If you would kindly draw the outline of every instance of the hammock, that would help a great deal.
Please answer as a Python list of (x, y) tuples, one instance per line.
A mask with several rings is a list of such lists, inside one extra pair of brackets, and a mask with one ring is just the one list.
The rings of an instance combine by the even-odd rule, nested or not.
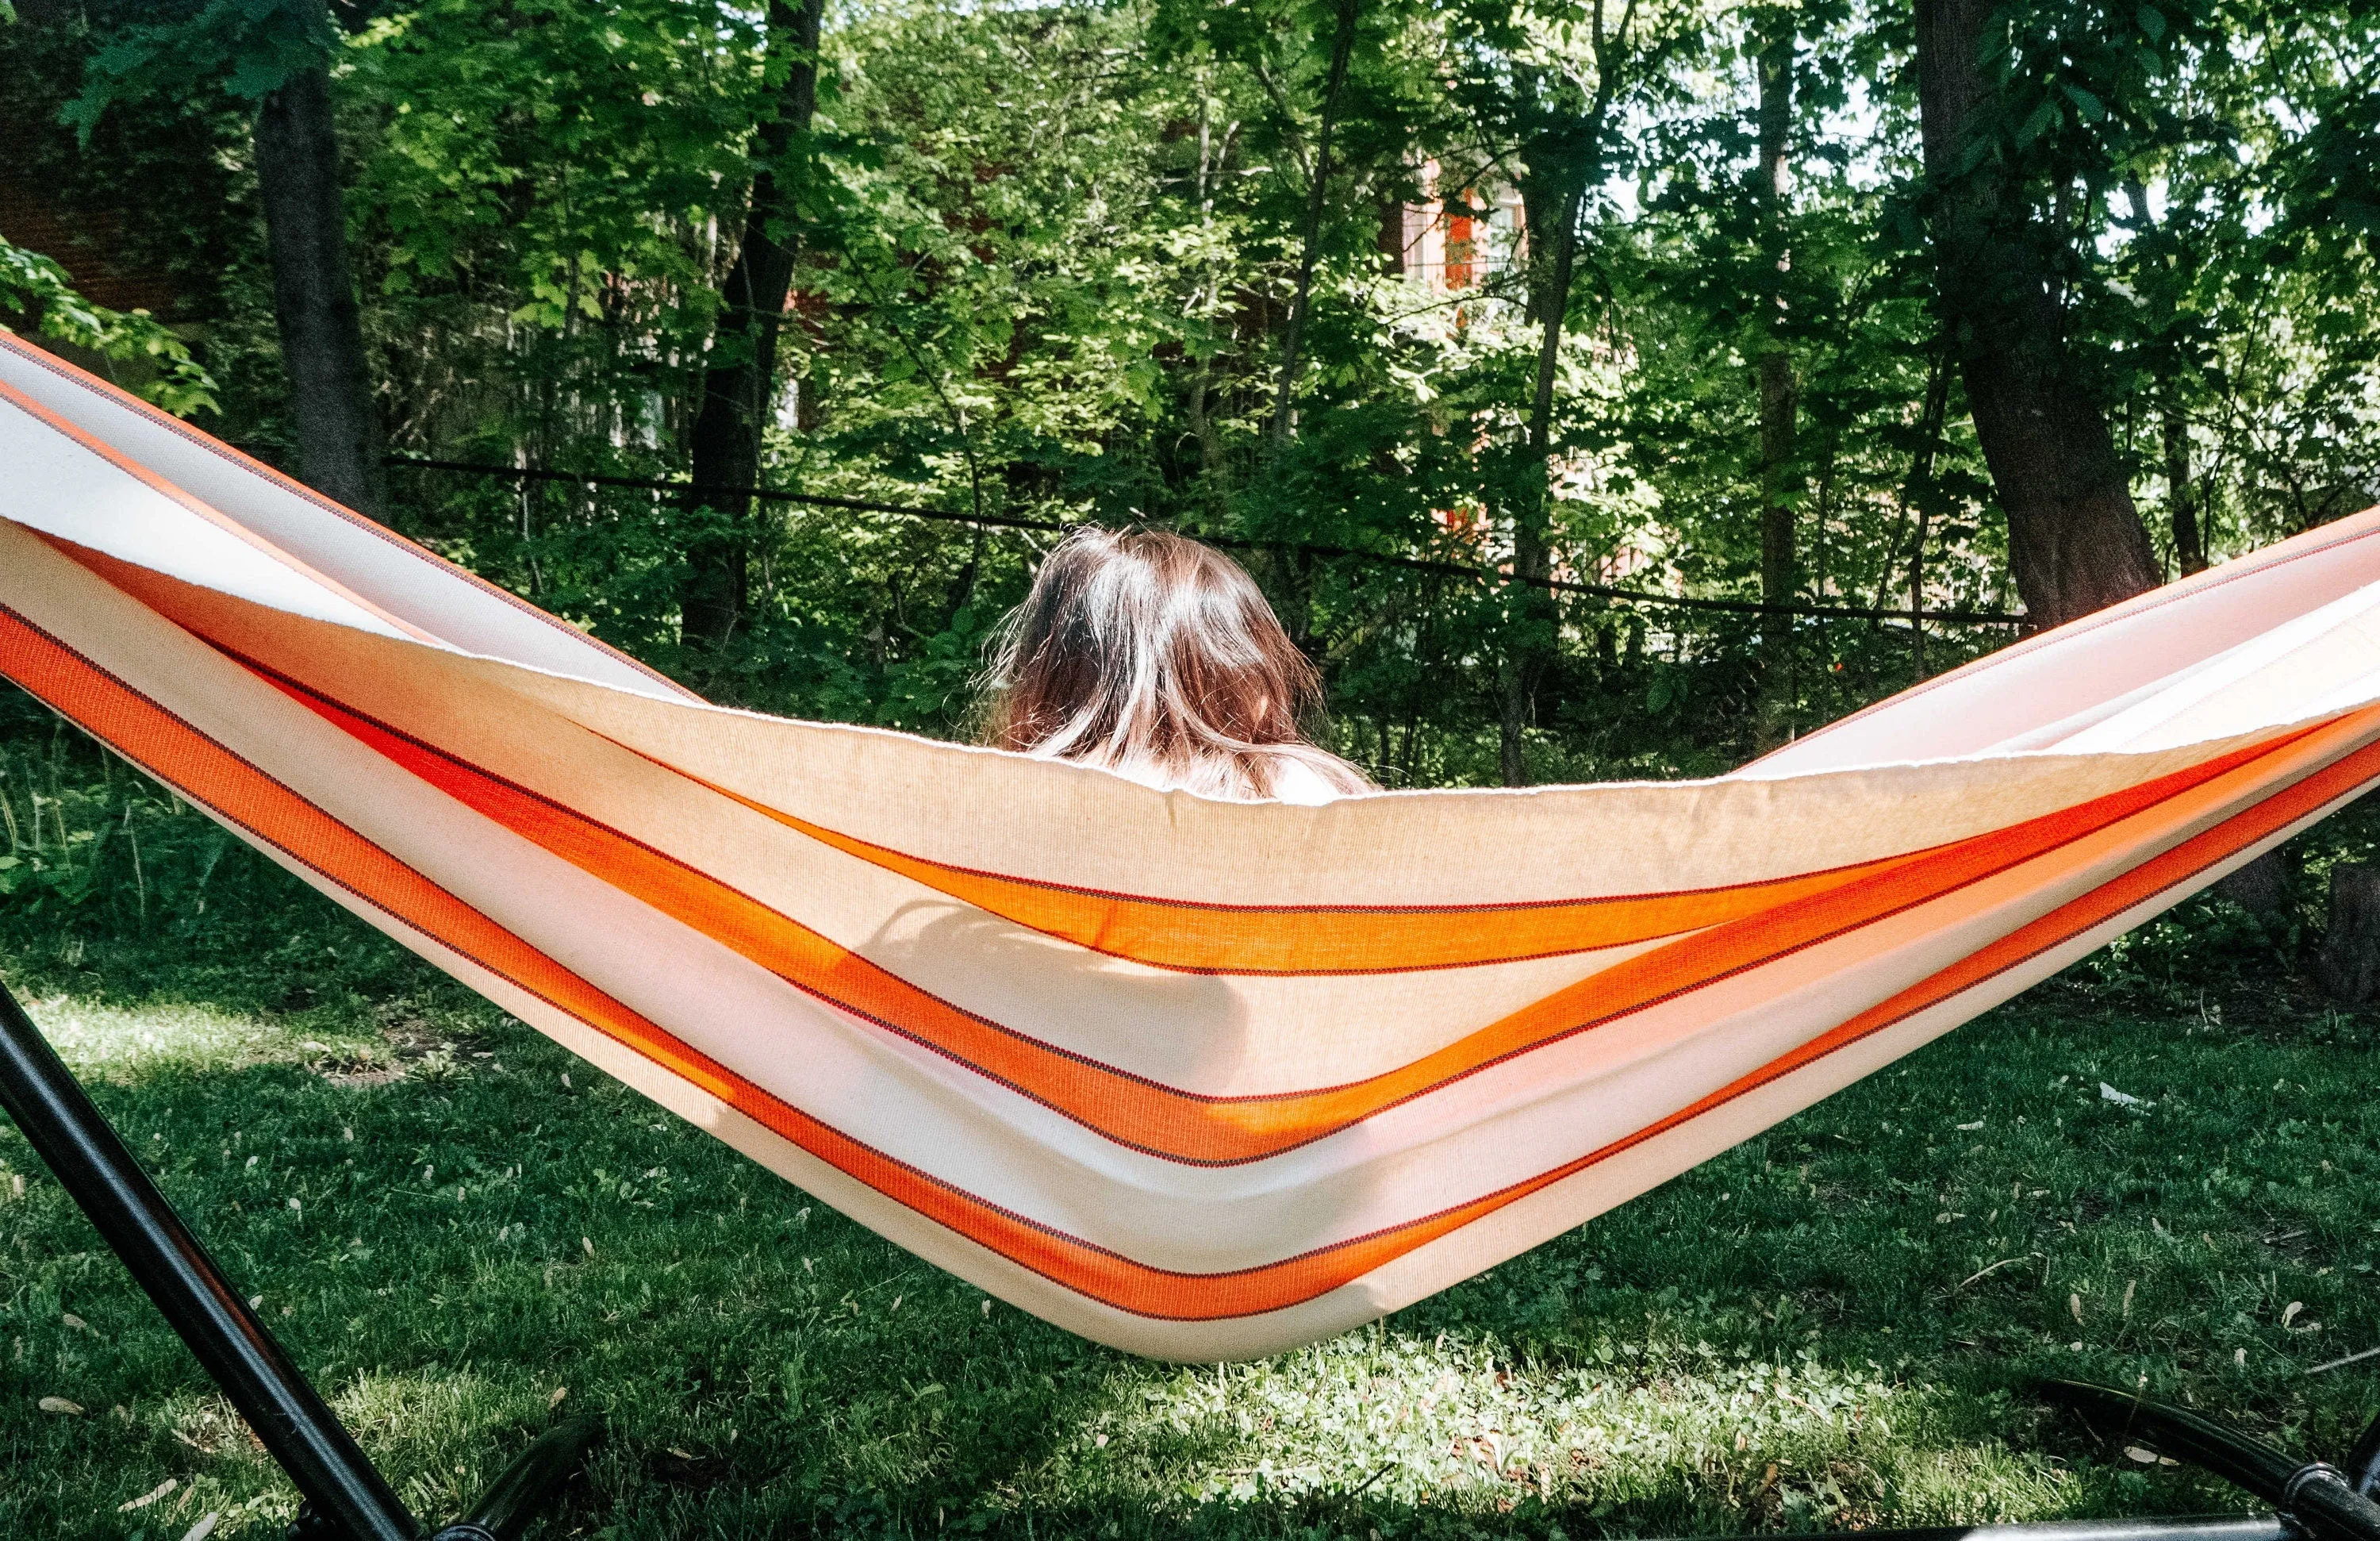
[(1381, 795), (1318, 807), (1229, 804), (1152, 791), (1099, 770), (868, 730), (715, 709), (570, 627), (139, 402), (0, 333), (0, 670), (328, 896), (595, 1064), (910, 1251), (1071, 1331), (1142, 1354), (1192, 1360), (1260, 1355), (1376, 1318), (1574, 1227), (1797, 1111), (2016, 993), (2351, 799), (2380, 769), (2380, 511), (2330, 526), (1981, 660), (1716, 781)]

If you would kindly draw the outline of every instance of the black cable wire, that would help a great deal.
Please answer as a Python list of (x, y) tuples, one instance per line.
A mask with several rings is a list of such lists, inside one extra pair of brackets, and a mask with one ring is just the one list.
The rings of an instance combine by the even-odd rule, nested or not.
[[(1775, 605), (1761, 601), (1665, 595), (1560, 578), (1527, 576), (1455, 562), (1314, 543), (1274, 543), (1236, 537), (1202, 534), (1199, 539), (1210, 545), (1235, 550), (1290, 549), (1317, 554), (1498, 584), (1513, 584), (1636, 604), (1760, 616), (1785, 615), (1847, 620), (1930, 622), (1949, 625), (2022, 625), (2022, 615), (1961, 610), (1927, 612), (1846, 606)], [(386, 462), (393, 467), (528, 481), (548, 481), (681, 494), (691, 492), (896, 516), (923, 520), (1062, 534), (1075, 527), (1063, 523), (892, 504), (759, 486), (737, 487), (529, 467), (503, 467), (391, 454)]]

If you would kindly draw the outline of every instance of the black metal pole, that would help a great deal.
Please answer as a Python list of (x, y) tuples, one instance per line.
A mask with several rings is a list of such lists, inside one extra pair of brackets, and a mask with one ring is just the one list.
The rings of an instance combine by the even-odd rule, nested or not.
[(2349, 1474), (2323, 1462), (2302, 1462), (2268, 1445), (2188, 1411), (2148, 1401), (2117, 1389), (2080, 1382), (2054, 1381), (2044, 1384), (2044, 1394), (2149, 1448), (2207, 1470), (2276, 1507), (2281, 1516), (2326, 1541), (2380, 1541), (2380, 1505), (2359, 1491)]
[(419, 1530), (406, 1508), (149, 1178), (4, 985), (0, 985), (0, 1104), (313, 1508), (355, 1541), (416, 1541)]
[[(2303, 1533), (2275, 1515), (2241, 1518), (2220, 1516), (2187, 1518), (2031, 1523), (1851, 1532), (1813, 1532), (1797, 1541), (2304, 1541)], [(1776, 1537), (1745, 1535), (1730, 1541), (1776, 1541)]]
[(2380, 1416), (2375, 1416), (2358, 1439), (2344, 1464), (2348, 1479), (2363, 1497), (2380, 1501)]
[[(491, 1486), (468, 1514), (434, 1534), (430, 1541), (518, 1541), (549, 1511), (561, 1489), (579, 1469), (589, 1450), (602, 1436), (602, 1425), (591, 1416), (573, 1419), (554, 1427), (532, 1443)], [(2242, 1537), (2236, 1541), (2263, 1541)]]

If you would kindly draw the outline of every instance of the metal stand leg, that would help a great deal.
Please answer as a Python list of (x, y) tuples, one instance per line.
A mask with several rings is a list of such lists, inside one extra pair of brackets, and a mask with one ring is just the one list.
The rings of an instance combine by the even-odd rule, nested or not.
[(2380, 1502), (2380, 1416), (2375, 1416), (2358, 1439), (2346, 1461), (2345, 1469), (2349, 1480), (2363, 1497)]
[(516, 1541), (547, 1511), (564, 1486), (578, 1471), (589, 1448), (601, 1438), (601, 1425), (590, 1417), (577, 1419), (555, 1427), (540, 1438), (496, 1479), (468, 1516), (437, 1532), (430, 1541)]
[(358, 1541), (415, 1541), (419, 1529), (403, 1504), (140, 1166), (11, 995), (0, 987), (0, 1101), (47, 1165), (310, 1504)]
[(2369, 1429), (2350, 1459), (2349, 1472), (2321, 1462), (2301, 1462), (2271, 1447), (2186, 1410), (2149, 1401), (2119, 1390), (2080, 1382), (2054, 1381), (2044, 1385), (2043, 1393), (2095, 1423), (2145, 1447), (2214, 1473), (2275, 1507), (2281, 1518), (2323, 1541), (2380, 1541), (2380, 1505), (2367, 1495), (2377, 1436)]
[[(305, 1502), (298, 1530), (353, 1541), (419, 1541), (420, 1526), (138, 1163), (4, 985), (0, 987), (0, 1104), (301, 1493)], [(537, 1441), (499, 1480), (471, 1517), (438, 1534), (447, 1541), (514, 1541), (575, 1468), (596, 1431), (584, 1421), (562, 1426)]]

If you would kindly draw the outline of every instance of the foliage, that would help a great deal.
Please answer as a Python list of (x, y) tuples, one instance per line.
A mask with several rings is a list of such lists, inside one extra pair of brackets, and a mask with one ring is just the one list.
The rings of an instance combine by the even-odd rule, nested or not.
[(335, 43), (331, 13), (322, 0), (204, 0), (193, 9), (174, 6), (163, 20), (134, 19), (119, 27), (90, 55), (81, 91), (61, 115), (87, 142), (104, 114), (119, 100), (160, 95), (185, 89), (193, 78), (213, 78), (233, 96), (246, 103), (256, 103), (281, 87), (294, 72), (317, 65)]
[[(1325, 193), (1290, 437), (1279, 441), (1280, 352), (1312, 200), (1336, 0), (972, 7), (875, 0), (835, 13), (817, 127), (793, 149), (800, 256), (764, 479), (795, 491), (1038, 522), (1146, 520), (1233, 538), (1330, 681), (1343, 746), (1390, 783), (1493, 780), (1500, 657), (1549, 619), (1554, 655), (1528, 706), (1535, 773), (1549, 777), (1719, 770), (1742, 755), (1766, 638), (1736, 619), (1574, 595), (1538, 610), (1515, 588), (1312, 552), (1318, 546), (1495, 567), (1511, 560), (1548, 471), (1525, 446), (1540, 335), (1529, 251), (1558, 230), (1534, 187), (1580, 168), (1579, 254), (1548, 424), (1554, 572), (1656, 595), (1745, 598), (1760, 593), (1758, 356), (1788, 350), (1801, 428), (1785, 477), (1804, 601), (1862, 609), (2009, 609), (2005, 529), (1936, 315), (1905, 6), (1871, 1), (1668, 0), (1594, 8), (1359, 0)], [(228, 210), (247, 207), (245, 152), (226, 132), (290, 47), (330, 50), (346, 143), (354, 242), (392, 444), (433, 458), (662, 478), (681, 469), (772, 67), (749, 9), (665, 0), (313, 7), (296, 0), (192, 0), (158, 18), (93, 6), (80, 29), (16, 27), (0, 43), (0, 83), (81, 75), (82, 95), (36, 108), (97, 137), (79, 161), (63, 127), (32, 152), (104, 185), (103, 155), (177, 159)], [(2380, 315), (2371, 280), (2369, 6), (2340, 0), (2283, 17), (2218, 0), (2028, 0), (2014, 7), (1985, 154), (2013, 165), (2036, 203), (2077, 357), (2110, 415), (2161, 544), (2180, 507), (2216, 559), (2362, 506), (2380, 491)], [(776, 710), (955, 731), (976, 639), (1019, 591), (1042, 537), (777, 503), (755, 556), (748, 619), (723, 660), (680, 648), (676, 600), (706, 518), (664, 497), (400, 470), (395, 516), (407, 531), (723, 698)], [(190, 231), (217, 317), (204, 352), (234, 437), (268, 451), (288, 442), (254, 223), (241, 214)], [(1792, 718), (1804, 728), (2006, 638), (2008, 628), (1811, 619), (1793, 628)], [(1773, 222), (1754, 190), (1755, 53), (1781, 34), (1792, 56), (1791, 192)], [(174, 131), (128, 137), (169, 57), (186, 82)], [(1454, 220), (1474, 229), (1452, 266), (1423, 270), (1414, 235), (1462, 249)]]
[(0, 234), (0, 315), (28, 316), (37, 335), (118, 362), (144, 366), (138, 390), (145, 398), (184, 418), (200, 410), (217, 411), (216, 383), (194, 358), (188, 344), (143, 309), (123, 313), (90, 303), (75, 291), (66, 272), (52, 260), (11, 244)]

